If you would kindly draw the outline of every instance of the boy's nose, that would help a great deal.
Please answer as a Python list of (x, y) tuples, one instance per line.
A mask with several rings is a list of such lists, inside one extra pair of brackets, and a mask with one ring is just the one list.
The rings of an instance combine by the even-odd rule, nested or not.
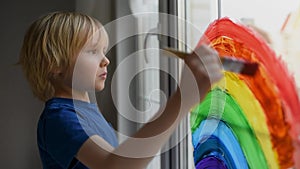
[(106, 57), (104, 57), (100, 63), (100, 67), (104, 67), (108, 66), (110, 62), (108, 58)]

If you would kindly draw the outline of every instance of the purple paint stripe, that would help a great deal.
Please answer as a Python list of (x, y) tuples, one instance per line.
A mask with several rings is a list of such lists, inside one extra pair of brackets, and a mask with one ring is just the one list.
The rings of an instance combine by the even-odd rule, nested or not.
[(227, 168), (223, 161), (216, 157), (210, 156), (208, 157), (206, 157), (202, 159), (202, 160), (197, 163), (196, 168), (197, 169), (227, 169)]

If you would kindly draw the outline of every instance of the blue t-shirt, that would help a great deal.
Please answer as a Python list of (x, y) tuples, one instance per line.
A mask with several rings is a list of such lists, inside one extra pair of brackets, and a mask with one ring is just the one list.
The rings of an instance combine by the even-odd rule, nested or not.
[(76, 155), (82, 145), (90, 136), (97, 135), (101, 137), (114, 147), (118, 146), (117, 138), (113, 129), (104, 118), (100, 112), (96, 104), (82, 101), (64, 98), (52, 98), (46, 102), (44, 110), (39, 119), (37, 133), (37, 141), (41, 159), (44, 169), (86, 169), (86, 167), (75, 158)]

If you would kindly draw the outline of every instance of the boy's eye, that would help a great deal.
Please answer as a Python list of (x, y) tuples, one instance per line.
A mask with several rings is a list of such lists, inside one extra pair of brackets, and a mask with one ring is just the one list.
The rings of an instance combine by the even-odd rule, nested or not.
[(107, 50), (106, 46), (103, 50), (103, 52), (106, 56), (107, 52)]
[(94, 49), (96, 50), (89, 50), (88, 52), (92, 54), (97, 54), (98, 52), (98, 50)]

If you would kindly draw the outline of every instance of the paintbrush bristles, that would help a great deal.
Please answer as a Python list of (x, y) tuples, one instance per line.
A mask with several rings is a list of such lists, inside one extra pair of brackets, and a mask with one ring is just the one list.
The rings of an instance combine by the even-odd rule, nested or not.
[(235, 58), (233, 57), (225, 56), (221, 56), (221, 58), (220, 58), (224, 68), (224, 70), (238, 73), (252, 76), (255, 75), (256, 72), (258, 68), (258, 63), (252, 62), (248, 62), (242, 59)]

